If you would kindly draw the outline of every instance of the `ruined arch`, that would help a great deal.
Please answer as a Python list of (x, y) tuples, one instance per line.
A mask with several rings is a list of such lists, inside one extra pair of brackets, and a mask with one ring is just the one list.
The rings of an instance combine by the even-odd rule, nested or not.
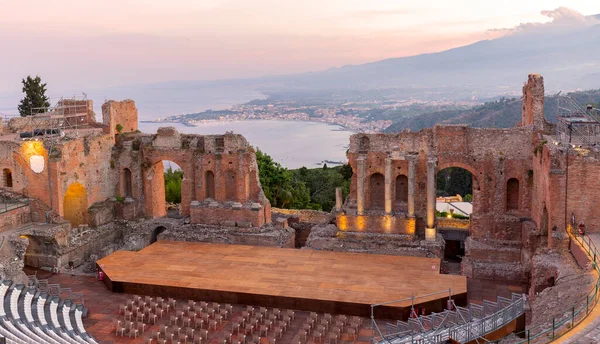
[[(438, 166), (437, 174), (438, 173), (443, 170), (451, 167), (454, 168), (461, 168), (471, 173), (472, 179), (472, 198), (471, 202), (474, 213), (485, 213), (488, 209), (490, 205), (487, 196), (486, 182), (489, 182), (489, 176), (484, 177), (484, 172), (477, 167), (465, 162), (452, 159), (445, 159), (442, 157)], [(436, 177), (436, 183), (437, 181), (437, 175)]]
[(13, 180), (12, 171), (8, 168), (4, 168), (2, 172), (2, 186), (8, 188), (12, 188), (13, 186)]
[(384, 176), (380, 173), (375, 173), (370, 176), (369, 181), (369, 209), (383, 209), (385, 204), (385, 180)]
[(213, 172), (211, 171), (206, 171), (205, 176), (205, 193), (206, 197), (204, 198), (208, 198), (215, 199), (215, 177)]
[(70, 222), (73, 227), (76, 227), (82, 224), (87, 224), (88, 222), (87, 209), (88, 211), (87, 191), (83, 185), (77, 182), (75, 182), (68, 187), (64, 195), (63, 202), (63, 217)]
[(404, 203), (408, 202), (408, 177), (402, 174), (397, 176), (395, 182), (396, 202)]
[(133, 186), (132, 174), (131, 170), (128, 168), (124, 168), (122, 172), (122, 188), (121, 192), (124, 197), (132, 197), (132, 184)]
[(237, 196), (237, 184), (236, 182), (237, 180), (235, 171), (234, 171), (230, 169), (225, 172), (225, 200), (230, 201), (237, 201), (238, 197)]
[(519, 190), (519, 180), (515, 178), (511, 178), (507, 181), (506, 188), (506, 210), (508, 211), (515, 210), (519, 210), (519, 203), (520, 199)]

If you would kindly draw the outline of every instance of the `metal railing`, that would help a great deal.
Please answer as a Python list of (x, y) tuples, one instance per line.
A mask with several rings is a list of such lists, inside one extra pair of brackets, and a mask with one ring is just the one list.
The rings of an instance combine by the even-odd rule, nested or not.
[[(29, 204), (29, 200), (25, 194), (21, 195), (17, 195), (8, 191), (6, 191), (0, 188), (0, 214), (8, 212), (17, 209), (28, 206)], [(15, 197), (11, 197), (6, 194), (7, 193)], [(17, 196), (22, 196), (18, 198)]]
[[(378, 336), (373, 338), (373, 342), (380, 344), (408, 344), (443, 343), (450, 339), (463, 343), (480, 339), (484, 336), (503, 327), (523, 314), (525, 302), (525, 296), (521, 294), (513, 294), (511, 299), (498, 297), (496, 302), (484, 301), (483, 305), (470, 304), (468, 308), (457, 306), (452, 299), (450, 294), (449, 302), (454, 310), (446, 310), (440, 313), (433, 313), (427, 316), (411, 317), (407, 322), (399, 321), (395, 324), (386, 324), (386, 334), (382, 333), (373, 316), (374, 307), (387, 305), (411, 299), (400, 300), (376, 305), (372, 305), (372, 322)], [(412, 297), (411, 315), (416, 314), (414, 310), (414, 297)], [(442, 292), (421, 296), (425, 297), (441, 293)]]
[(517, 343), (549, 343), (562, 336), (574, 328), (586, 318), (598, 303), (599, 298), (600, 276), (599, 262), (600, 256), (597, 248), (589, 237), (582, 236), (573, 229), (573, 225), (568, 227), (567, 232), (572, 240), (580, 244), (592, 262), (592, 266), (597, 272), (599, 277), (596, 281), (595, 286), (586, 295), (585, 299), (581, 299), (574, 303), (570, 309), (566, 309), (562, 314), (569, 313), (558, 318), (553, 318), (551, 327), (536, 331), (539, 327), (530, 328), (517, 334), (520, 337), (525, 339)]

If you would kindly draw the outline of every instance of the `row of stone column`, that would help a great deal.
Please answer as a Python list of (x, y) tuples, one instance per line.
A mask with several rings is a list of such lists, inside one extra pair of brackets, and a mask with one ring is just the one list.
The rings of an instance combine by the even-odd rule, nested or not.
[[(428, 157), (427, 162), (427, 190), (426, 195), (427, 199), (426, 240), (435, 240), (436, 233), (435, 226), (436, 196), (435, 175), (435, 171), (437, 164), (437, 157)], [(365, 205), (366, 165), (366, 157), (360, 155), (357, 159), (357, 211), (358, 215), (364, 215)], [(405, 158), (408, 162), (408, 217), (415, 217), (415, 166), (417, 158), (417, 154), (408, 154)], [(385, 186), (385, 204), (384, 206), (386, 214), (391, 214), (393, 201), (392, 190), (393, 158), (389, 157), (385, 161), (385, 172), (384, 170)]]

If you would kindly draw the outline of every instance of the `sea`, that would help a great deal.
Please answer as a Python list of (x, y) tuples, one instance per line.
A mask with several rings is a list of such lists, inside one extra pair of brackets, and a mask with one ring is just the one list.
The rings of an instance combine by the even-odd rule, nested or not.
[(242, 121), (212, 122), (201, 124), (197, 126), (189, 126), (178, 123), (167, 123), (139, 122), (139, 129), (145, 133), (155, 133), (159, 127), (172, 126), (182, 133), (199, 134), (223, 134), (227, 131), (242, 134), (252, 146), (271, 156), (277, 162), (289, 169), (296, 169), (302, 167), (312, 168), (321, 167), (326, 163), (330, 168), (347, 162), (346, 152), (349, 144), (349, 137), (354, 133), (340, 126), (317, 122), (301, 121), (266, 120), (246, 120)]
[[(302, 167), (313, 168), (321, 166), (325, 163), (329, 166), (347, 162), (346, 152), (352, 132), (340, 126), (316, 122), (265, 120), (232, 121), (207, 123), (192, 127), (177, 123), (154, 123), (144, 122), (175, 115), (199, 112), (209, 109), (226, 109), (236, 104), (244, 103), (254, 99), (263, 99), (267, 97), (260, 92), (240, 86), (222, 86), (206, 85), (200, 82), (171, 82), (151, 85), (136, 85), (90, 91), (86, 93), (88, 99), (93, 99), (97, 120), (102, 121), (101, 105), (108, 99), (134, 99), (139, 112), (140, 130), (147, 133), (155, 133), (159, 127), (168, 126), (176, 127), (181, 133), (208, 134), (222, 134), (229, 130), (244, 135), (251, 145), (270, 155), (274, 160), (286, 168), (293, 169)], [(17, 92), (0, 94), (0, 118), (4, 115), (18, 116), (17, 105), (21, 95)], [(50, 96), (53, 105), (63, 95), (72, 93), (64, 91)]]

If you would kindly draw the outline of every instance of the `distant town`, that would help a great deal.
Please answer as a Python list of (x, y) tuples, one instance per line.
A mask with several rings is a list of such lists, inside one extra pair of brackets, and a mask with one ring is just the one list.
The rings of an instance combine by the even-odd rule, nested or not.
[(427, 101), (411, 99), (405, 100), (378, 100), (342, 101), (320, 100), (311, 101), (309, 105), (305, 100), (283, 99), (270, 99), (258, 100), (235, 106), (226, 110), (208, 110), (203, 112), (160, 118), (151, 122), (175, 122), (193, 126), (216, 121), (273, 120), (307, 121), (327, 123), (341, 126), (348, 130), (360, 132), (373, 133), (381, 132), (400, 118), (419, 115), (426, 111), (433, 111), (445, 109), (467, 108), (473, 106), (475, 102), (465, 101), (461, 102), (445, 100), (437, 101), (427, 100)]

